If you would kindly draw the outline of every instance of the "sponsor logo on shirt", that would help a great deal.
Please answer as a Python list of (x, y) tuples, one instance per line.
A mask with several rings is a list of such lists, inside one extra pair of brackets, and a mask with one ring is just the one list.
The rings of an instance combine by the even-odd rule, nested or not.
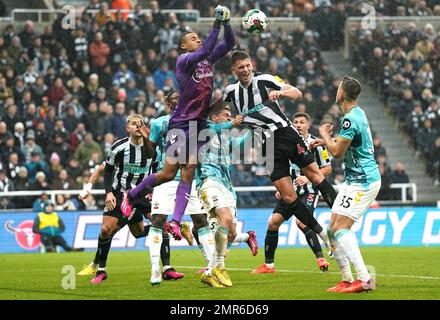
[(199, 68), (200, 69), (196, 69), (192, 77), (194, 81), (199, 82), (204, 78), (213, 77), (213, 73), (211, 69), (207, 69), (207, 70)]

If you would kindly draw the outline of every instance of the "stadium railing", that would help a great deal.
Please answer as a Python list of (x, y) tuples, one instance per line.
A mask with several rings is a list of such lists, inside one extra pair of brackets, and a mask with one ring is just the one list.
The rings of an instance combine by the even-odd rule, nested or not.
[(436, 16), (410, 16), (400, 17), (378, 16), (374, 17), (374, 21), (367, 17), (350, 17), (346, 20), (345, 27), (345, 34), (344, 59), (350, 59), (353, 45), (352, 29), (355, 25), (363, 22), (373, 27), (375, 23), (375, 28), (371, 28), (371, 31), (378, 27), (380, 27), (382, 31), (386, 31), (387, 26), (392, 22), (396, 22), (400, 30), (407, 28), (409, 22), (412, 22), (416, 24), (417, 30), (423, 29), (424, 26), (428, 23), (432, 24), (435, 30), (440, 30), (440, 17)]
[[(18, 16), (23, 15), (25, 18), (25, 20), (29, 20), (29, 13), (30, 14), (35, 14), (37, 18), (35, 19), (30, 19), (38, 23), (53, 21), (56, 14), (67, 14), (68, 12), (62, 9), (29, 9), (27, 8), (23, 9), (13, 9), (11, 12), (11, 16), (10, 18), (12, 22), (17, 22), (21, 21)], [(200, 18), (200, 10), (174, 9), (164, 9), (159, 11), (164, 14), (174, 13), (178, 15), (180, 14), (184, 14), (191, 18), (191, 20), (198, 22)], [(136, 10), (126, 9), (109, 9), (108, 11), (111, 13), (136, 13)], [(152, 12), (150, 9), (143, 9), (138, 12), (143, 14)], [(92, 14), (95, 14), (100, 11), (96, 9), (91, 9), (87, 11)], [(84, 10), (78, 10), (81, 15)]]
[[(378, 201), (382, 204), (396, 203), (396, 201), (400, 201), (403, 204), (413, 204), (417, 202), (417, 185), (414, 183), (397, 183), (389, 185), (391, 189), (401, 189), (401, 200), (398, 199), (390, 201)], [(63, 195), (78, 195), (82, 190), (47, 190), (43, 191), (22, 191), (0, 192), (0, 197), (12, 197), (35, 196), (39, 196), (44, 193), (50, 197), (51, 201), (55, 202), (56, 195), (60, 194)], [(275, 192), (276, 190), (274, 186), (243, 186), (239, 187), (235, 187), (234, 189), (237, 193), (244, 192)], [(105, 189), (97, 189), (95, 190), (90, 190), (92, 195), (105, 195)], [(408, 197), (407, 192), (409, 188), (412, 197)], [(334, 185), (335, 189), (338, 190), (338, 185)]]

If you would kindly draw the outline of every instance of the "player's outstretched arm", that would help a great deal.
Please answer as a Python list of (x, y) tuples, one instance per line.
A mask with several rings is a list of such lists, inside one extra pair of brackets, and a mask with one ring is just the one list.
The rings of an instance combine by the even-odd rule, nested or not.
[(235, 44), (235, 35), (232, 29), (232, 27), (230, 23), (230, 16), (229, 9), (225, 8), (227, 11), (225, 19), (223, 23), (224, 27), (224, 40), (217, 44), (208, 59), (211, 63), (213, 63), (225, 56), (228, 52), (234, 48)]
[(90, 178), (88, 183), (85, 185), (84, 189), (80, 192), (79, 197), (80, 200), (83, 200), (88, 198), (90, 194), (90, 192), (94, 184), (96, 184), (96, 183), (102, 175), (104, 171), (105, 167), (105, 163), (102, 163), (93, 173)]
[[(177, 62), (177, 67), (182, 70), (187, 70), (195, 67), (197, 64), (205, 59), (207, 59), (212, 52), (217, 42), (222, 23), (224, 22), (226, 18), (229, 20), (229, 17), (227, 13), (230, 10), (221, 6), (217, 6), (215, 10), (215, 19), (212, 31), (208, 36), (204, 42), (201, 48), (193, 52), (187, 53), (178, 57)], [(235, 43), (235, 37), (234, 40)]]

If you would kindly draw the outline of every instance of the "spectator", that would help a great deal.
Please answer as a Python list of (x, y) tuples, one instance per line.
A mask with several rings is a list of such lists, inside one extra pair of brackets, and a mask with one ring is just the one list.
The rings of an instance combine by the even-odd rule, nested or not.
[(162, 64), (161, 62), (160, 68), (155, 71), (153, 75), (154, 81), (156, 88), (162, 89), (164, 87), (166, 78), (171, 78), (173, 81), (174, 87), (176, 88), (178, 87), (177, 83), (177, 79), (176, 79), (174, 74), (169, 68), (167, 63), (163, 62)]
[(13, 152), (15, 153), (10, 153), (8, 159), (8, 163), (4, 166), (7, 171), (7, 174), (9, 178), (13, 181), (17, 178), (20, 171), (23, 167), (23, 162), (20, 162), (19, 155), (20, 154)]
[(71, 158), (69, 161), (68, 167), (66, 168), (70, 177), (76, 181), (76, 179), (82, 175), (82, 169), (77, 159), (75, 158)]
[(6, 160), (7, 159), (9, 159), (10, 155), (15, 153), (19, 159), (19, 160), (22, 164), (24, 161), (24, 157), (20, 150), (20, 148), (14, 144), (14, 137), (12, 136), (10, 136), (6, 142), (4, 147), (0, 149), (1, 157)]
[[(390, 182), (393, 183), (409, 183), (409, 178), (404, 169), (403, 163), (401, 162), (397, 162), (393, 171), (390, 176)], [(402, 198), (400, 189), (392, 189), (393, 193), (392, 199), (400, 199)], [(408, 195), (407, 193), (407, 198), (412, 198)]]
[(83, 249), (75, 249), (68, 245), (64, 238), (60, 234), (65, 231), (65, 227), (64, 223), (58, 215), (54, 210), (54, 205), (50, 201), (44, 202), (43, 210), (35, 217), (32, 231), (37, 234), (40, 234), (42, 244), (45, 246), (47, 252), (56, 252), (56, 247), (60, 246), (66, 251), (83, 251)]
[[(13, 92), (11, 88), (7, 86), (5, 78), (0, 76), (0, 101), (4, 101), (8, 98), (14, 97), (13, 96)], [(2, 52), (7, 52), (3, 50)], [(0, 55), (1, 57), (1, 53)]]
[[(31, 190), (31, 184), (28, 176), (28, 172), (26, 168), (26, 167), (21, 166), (19, 170), (18, 175), (13, 179), (16, 189), (22, 191), (26, 191)], [(18, 208), (30, 208), (33, 206), (32, 197), (22, 196), (24, 197), (17, 197), (14, 199), (16, 204), (17, 209)]]
[(107, 60), (110, 53), (110, 49), (108, 45), (103, 41), (103, 37), (101, 32), (97, 32), (94, 41), (90, 44), (89, 49), (91, 60), (91, 66), (94, 71), (98, 74), (102, 72), (103, 68), (107, 63)]
[(21, 42), (25, 48), (29, 50), (30, 49), (32, 48), (33, 40), (37, 35), (37, 34), (34, 30), (33, 22), (29, 20), (27, 20), (24, 27), (23, 31), (18, 35), (21, 40)]
[(15, 187), (13, 182), (12, 179), (8, 178), (6, 170), (2, 169), (0, 171), (0, 192), (8, 192), (15, 191)]
[(125, 107), (124, 103), (117, 103), (115, 112), (108, 121), (106, 125), (106, 133), (110, 132), (111, 133), (118, 139), (125, 137), (127, 134), (125, 127), (126, 129), (126, 122)]
[(50, 180), (52, 181), (55, 176), (56, 178), (63, 169), (63, 165), (61, 164), (61, 160), (59, 155), (57, 153), (53, 153), (50, 155), (49, 162), (49, 166), (50, 172), (49, 170), (50, 176)]
[(104, 120), (98, 110), (98, 107), (96, 102), (93, 101), (89, 103), (88, 110), (84, 114), (81, 122), (83, 122), (85, 126), (86, 131), (92, 133), (93, 137), (96, 141), (101, 141), (104, 134)]
[(49, 199), (47, 193), (43, 192), (40, 196), (40, 197), (35, 200), (33, 204), (33, 212), (37, 212), (44, 211), (44, 208)]
[(102, 153), (104, 156), (105, 159), (107, 155), (111, 148), (111, 147), (116, 140), (113, 134), (109, 133), (105, 134), (103, 142), (101, 144)]
[(5, 146), (7, 141), (12, 135), (8, 130), (7, 125), (4, 121), (0, 121), (0, 148), (4, 147)]
[(78, 123), (74, 131), (70, 135), (70, 146), (71, 150), (76, 150), (79, 144), (84, 141), (84, 138), (87, 133), (85, 126), (82, 122), (78, 122)]
[(21, 148), (21, 151), (25, 158), (26, 163), (27, 162), (31, 161), (32, 153), (34, 154), (38, 154), (41, 156), (43, 153), (42, 148), (38, 145), (36, 144), (35, 139), (35, 134), (33, 130), (29, 130), (27, 133), (26, 137), (26, 141), (25, 145)]
[(120, 62), (119, 67), (114, 76), (113, 80), (118, 82), (121, 86), (125, 87), (128, 81), (134, 79), (134, 75), (132, 71), (128, 69), (127, 70), (127, 65), (125, 63), (121, 63)]
[[(49, 101), (51, 105), (58, 106), (60, 102), (67, 93), (67, 91), (65, 87), (61, 78), (57, 78), (54, 83), (54, 84), (49, 91)], [(62, 110), (58, 110), (58, 116), (62, 116), (61, 112), (60, 111)]]
[(63, 169), (62, 169), (59, 174), (53, 181), (51, 185), (51, 189), (56, 190), (74, 190), (78, 188), (77, 184), (73, 181), (73, 179), (68, 176), (68, 174), (67, 170)]
[(11, 104), (7, 106), (6, 110), (6, 114), (4, 115), (2, 120), (6, 123), (7, 127), (7, 129), (11, 132), (13, 132), (15, 128), (15, 124), (21, 121), (21, 117), (17, 112), (17, 107), (15, 104)]
[(50, 190), (50, 187), (48, 181), (47, 183), (46, 175), (44, 172), (40, 171), (35, 175), (35, 182), (31, 185), (31, 189), (34, 190), (42, 191), (46, 190)]
[(78, 161), (83, 169), (84, 168), (86, 167), (93, 153), (98, 153), (99, 157), (99, 161), (102, 162), (102, 156), (101, 149), (98, 143), (93, 140), (93, 137), (91, 133), (87, 133), (84, 138), (84, 140), (78, 147), (75, 152), (75, 158), (79, 160)]
[(438, 133), (437, 129), (433, 128), (432, 127), (432, 121), (426, 118), (423, 124), (423, 128), (420, 128), (417, 132), (417, 138), (416, 143), (417, 141), (418, 148), (420, 151), (425, 157), (430, 155), (431, 152), (434, 145), (435, 140), (438, 135)]
[(59, 211), (71, 211), (78, 210), (79, 205), (77, 200), (75, 199), (70, 199), (72, 198), (68, 195), (65, 196), (61, 194), (57, 194), (59, 195), (56, 195), (56, 204), (55, 209)]
[(5, 5), (3, 0), (0, 0), (0, 17), (6, 17), (7, 14), (6, 5)]

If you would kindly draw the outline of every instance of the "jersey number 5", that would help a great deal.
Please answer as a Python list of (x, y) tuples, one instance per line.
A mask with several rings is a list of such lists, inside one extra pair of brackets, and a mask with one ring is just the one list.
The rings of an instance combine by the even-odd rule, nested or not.
[(342, 201), (340, 205), (341, 206), (344, 208), (349, 208), (351, 206), (351, 202), (353, 199), (353, 198), (345, 196), (343, 196)]

